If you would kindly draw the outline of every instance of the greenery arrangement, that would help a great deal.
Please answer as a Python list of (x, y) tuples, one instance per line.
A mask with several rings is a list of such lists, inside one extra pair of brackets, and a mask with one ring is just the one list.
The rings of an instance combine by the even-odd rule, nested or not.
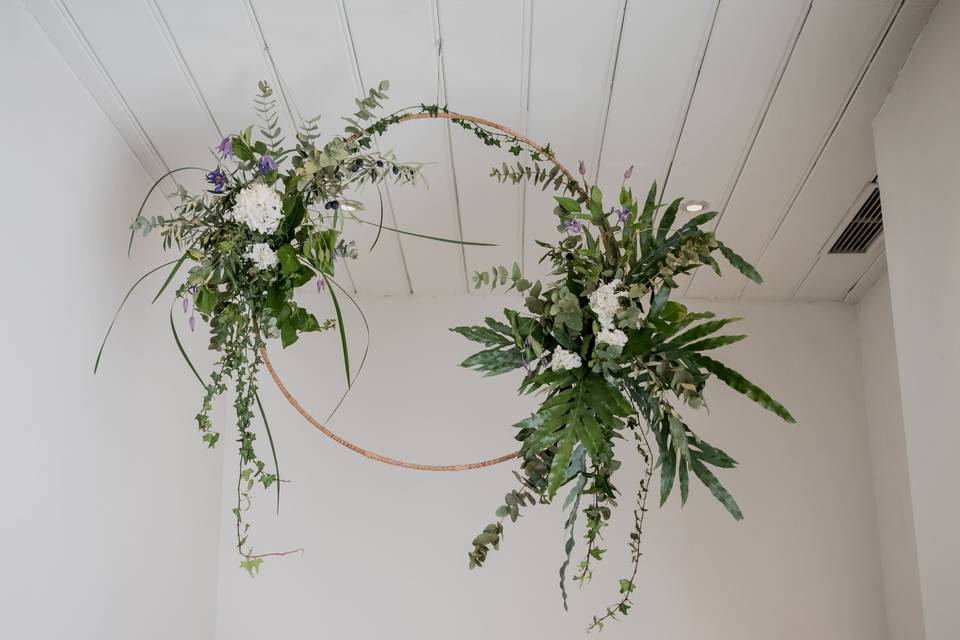
[[(654, 468), (659, 468), (661, 506), (678, 483), (682, 504), (688, 499), (691, 474), (701, 481), (737, 521), (743, 517), (740, 508), (710, 468), (732, 468), (737, 464), (727, 453), (701, 439), (684, 421), (677, 407), (703, 408), (705, 383), (713, 376), (790, 423), (795, 421), (786, 409), (756, 385), (704, 352), (740, 341), (745, 335), (715, 335), (736, 318), (717, 318), (710, 312), (695, 313), (669, 298), (678, 285), (675, 277), (706, 265), (720, 273), (716, 252), (750, 280), (762, 281), (756, 270), (704, 228), (717, 212), (701, 213), (674, 229), (682, 198), (667, 204), (659, 202), (655, 183), (641, 204), (624, 184), (620, 189), (619, 206), (606, 208), (599, 187), (565, 181), (555, 185), (575, 197), (556, 196), (559, 231), (567, 235), (557, 244), (540, 243), (552, 269), (547, 283), (526, 281), (516, 263), (511, 270), (501, 266), (474, 275), (475, 287), (507, 285), (523, 295), (527, 314), (505, 308), (503, 321), (487, 317), (484, 325), (451, 329), (485, 348), (461, 363), (490, 376), (524, 368), (519, 393), (542, 393), (543, 401), (536, 413), (516, 424), (516, 439), (522, 443), (519, 488), (508, 492), (495, 514), (498, 518), (473, 539), (469, 567), (483, 566), (490, 550), (500, 548), (504, 519), (517, 520), (521, 507), (552, 502), (562, 488), (567, 488), (563, 506), (567, 509), (565, 557), (559, 571), (561, 594), (566, 609), (566, 579), (576, 539), (575, 526), (582, 515), (586, 548), (572, 579), (582, 584), (590, 580), (594, 563), (603, 558), (603, 532), (620, 495), (613, 477), (622, 463), (613, 456), (616, 439), (632, 439), (645, 470), (635, 495), (634, 526), (628, 542), (633, 564), (619, 583), (619, 598), (589, 624), (591, 630), (629, 611), (640, 558), (640, 540)], [(501, 181), (542, 180), (543, 169), (521, 166), (493, 171)]]
[[(221, 437), (209, 417), (215, 399), (226, 391), (232, 380), (240, 464), (234, 513), (241, 566), (252, 573), (258, 571), (264, 557), (291, 552), (255, 554), (248, 542), (249, 527), (242, 515), (251, 505), (251, 490), (257, 485), (276, 488), (278, 503), (281, 478), (272, 436), (258, 392), (257, 375), (262, 365), (261, 348), (267, 339), (278, 338), (284, 348), (294, 344), (302, 333), (339, 329), (347, 388), (351, 385), (351, 367), (339, 293), (356, 303), (334, 277), (338, 260), (357, 258), (357, 246), (341, 237), (346, 223), (375, 224), (378, 228), (373, 250), (383, 229), (437, 241), (485, 245), (416, 234), (384, 226), (382, 204), (377, 222), (362, 218), (363, 204), (348, 197), (350, 191), (382, 183), (417, 184), (421, 165), (398, 162), (392, 154), (378, 151), (374, 139), (398, 119), (396, 115), (376, 120), (373, 114), (387, 96), (388, 82), (382, 82), (357, 103), (358, 110), (347, 121), (345, 132), (321, 144), (317, 117), (302, 124), (292, 146), (285, 146), (271, 86), (261, 81), (255, 103), (261, 125), (224, 138), (215, 151), (216, 168), (185, 167), (168, 172), (151, 187), (132, 225), (128, 254), (136, 232), (159, 232), (165, 249), (176, 248), (181, 256), (152, 270), (136, 281), (119, 306), (97, 355), (94, 373), (99, 367), (105, 345), (119, 313), (135, 288), (155, 271), (170, 267), (154, 302), (168, 289), (185, 263), (191, 263), (175, 293), (194, 331), (197, 316), (210, 327), (209, 348), (220, 355), (208, 381), (198, 373), (183, 347), (170, 309), (170, 325), (177, 347), (204, 390), (196, 421), (204, 443), (213, 448)], [(186, 170), (204, 171), (209, 188), (197, 196), (178, 186), (178, 205), (170, 217), (141, 215), (150, 195), (169, 175)], [(330, 295), (337, 317), (321, 320), (296, 303), (293, 292), (314, 282)], [(255, 448), (254, 413), (260, 414), (269, 443), (274, 470), (270, 470)]]
[[(343, 133), (321, 144), (317, 117), (302, 124), (292, 146), (285, 146), (270, 85), (261, 81), (255, 105), (262, 124), (226, 137), (216, 148), (214, 170), (188, 167), (173, 170), (153, 184), (132, 225), (128, 254), (136, 232), (159, 232), (165, 249), (176, 249), (180, 256), (145, 273), (127, 292), (108, 328), (94, 366), (95, 373), (115, 321), (131, 293), (151, 274), (169, 267), (154, 302), (169, 288), (185, 263), (191, 263), (175, 291), (193, 331), (197, 316), (210, 327), (210, 349), (220, 355), (208, 380), (201, 376), (183, 348), (170, 307), (170, 326), (177, 348), (204, 389), (196, 421), (203, 441), (212, 448), (220, 437), (209, 416), (215, 399), (233, 386), (239, 460), (235, 514), (239, 565), (254, 575), (266, 557), (291, 553), (254, 553), (244, 517), (255, 485), (279, 490), (282, 480), (270, 428), (259, 397), (257, 377), (266, 340), (277, 339), (287, 348), (306, 332), (338, 329), (347, 389), (353, 378), (339, 294), (358, 305), (334, 277), (338, 261), (358, 258), (358, 248), (342, 236), (348, 222), (377, 226), (373, 250), (383, 229), (430, 240), (470, 245), (490, 245), (412, 233), (383, 225), (382, 196), (378, 221), (362, 218), (363, 205), (347, 195), (354, 189), (384, 183), (415, 184), (422, 179), (419, 164), (402, 163), (377, 148), (376, 139), (393, 125), (412, 119), (443, 118), (474, 134), (482, 142), (526, 159), (492, 169), (491, 176), (503, 184), (524, 182), (559, 192), (554, 210), (563, 239), (555, 244), (540, 242), (552, 270), (545, 282), (525, 280), (517, 264), (474, 274), (475, 286), (507, 286), (522, 294), (527, 312), (504, 309), (504, 321), (487, 318), (484, 325), (451, 329), (485, 348), (461, 363), (491, 376), (523, 368), (520, 394), (541, 393), (544, 399), (536, 413), (518, 423), (515, 438), (521, 442), (519, 488), (507, 493), (492, 522), (473, 540), (468, 566), (480, 567), (502, 540), (504, 519), (517, 520), (523, 507), (552, 502), (565, 487), (565, 558), (558, 572), (564, 607), (567, 601), (565, 582), (576, 542), (575, 527), (582, 516), (586, 549), (572, 579), (585, 584), (604, 552), (602, 532), (617, 505), (615, 440), (631, 438), (645, 470), (636, 493), (629, 576), (620, 580), (618, 600), (590, 623), (593, 629), (629, 611), (639, 564), (643, 521), (654, 470), (659, 468), (661, 505), (676, 484), (685, 503), (693, 473), (737, 520), (743, 517), (738, 505), (709, 468), (734, 468), (736, 461), (692, 432), (676, 407), (701, 408), (706, 380), (715, 377), (791, 423), (787, 410), (749, 380), (703, 352), (740, 341), (745, 335), (715, 335), (735, 318), (718, 319), (710, 312), (695, 313), (668, 298), (677, 287), (676, 277), (706, 265), (720, 273), (716, 252), (745, 276), (759, 282), (756, 270), (704, 228), (717, 214), (709, 211), (676, 226), (681, 200), (660, 203), (655, 183), (641, 204), (626, 185), (633, 168), (626, 170), (617, 206), (606, 208), (599, 187), (587, 183), (582, 161), (579, 180), (557, 162), (550, 145), (542, 146), (495, 123), (433, 105), (417, 105), (375, 118), (389, 85), (384, 81), (360, 100)], [(197, 196), (178, 186), (179, 203), (172, 216), (142, 216), (149, 196), (171, 173), (203, 170), (209, 189)], [(336, 317), (320, 320), (295, 302), (295, 291), (312, 283), (331, 297)], [(261, 417), (271, 452), (272, 471), (256, 451), (255, 414)], [(377, 455), (372, 458), (415, 468), (475, 468), (513, 458), (509, 456), (472, 465), (411, 465)]]

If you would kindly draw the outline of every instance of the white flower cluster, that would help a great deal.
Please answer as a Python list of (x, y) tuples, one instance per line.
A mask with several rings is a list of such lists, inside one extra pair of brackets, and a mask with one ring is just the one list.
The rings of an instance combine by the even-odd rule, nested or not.
[(253, 230), (266, 234), (273, 233), (277, 228), (282, 218), (282, 206), (279, 194), (273, 189), (262, 183), (257, 183), (241, 190), (237, 196), (234, 208), (227, 213), (227, 218), (244, 224)]
[(598, 343), (606, 344), (612, 346), (622, 347), (626, 345), (627, 341), (627, 335), (622, 331), (612, 327), (603, 327), (597, 338)]
[(617, 292), (616, 290), (621, 284), (620, 280), (616, 279), (608, 283), (598, 286), (596, 290), (590, 295), (589, 300), (590, 307), (597, 316), (602, 327), (606, 328), (612, 326), (614, 322), (615, 315), (620, 308), (620, 298), (624, 296), (625, 292)]
[(244, 256), (253, 263), (257, 270), (261, 271), (272, 267), (278, 264), (278, 259), (276, 253), (265, 243), (253, 243)]
[(551, 367), (554, 371), (569, 370), (573, 370), (581, 367), (582, 361), (579, 355), (575, 353), (558, 346), (554, 351), (551, 361)]

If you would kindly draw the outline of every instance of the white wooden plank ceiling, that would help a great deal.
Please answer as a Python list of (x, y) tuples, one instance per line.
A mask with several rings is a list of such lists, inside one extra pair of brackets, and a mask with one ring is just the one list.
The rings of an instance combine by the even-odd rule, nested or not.
[[(642, 192), (656, 179), (669, 196), (705, 200), (718, 212), (717, 235), (759, 266), (767, 281), (758, 287), (729, 272), (721, 279), (704, 270), (683, 283), (686, 296), (764, 300), (854, 300), (883, 270), (882, 241), (863, 254), (833, 255), (826, 251), (876, 173), (870, 124), (936, 2), (921, 0), (484, 0), (144, 0), (22, 0), (153, 176), (182, 165), (210, 165), (209, 146), (254, 121), (251, 98), (258, 79), (268, 79), (278, 90), (285, 130), (320, 112), (323, 131), (334, 134), (364, 88), (389, 78), (393, 107), (439, 102), (459, 111), (488, 117), (551, 144), (569, 167), (581, 159), (612, 197), (626, 166), (636, 165), (631, 184)], [(469, 273), (495, 264), (519, 262), (530, 276), (543, 273), (535, 240), (557, 237), (550, 196), (534, 189), (498, 185), (487, 177), (491, 166), (510, 158), (444, 121), (423, 121), (394, 129), (380, 143), (404, 159), (427, 162), (429, 189), (385, 188), (385, 222), (417, 233), (497, 242), (494, 248), (462, 247), (389, 234), (368, 254), (375, 228), (359, 226), (350, 231), (362, 253), (343, 276), (356, 291), (377, 295), (452, 295), (470, 292)], [(360, 193), (372, 215), (379, 214), (377, 193)]]

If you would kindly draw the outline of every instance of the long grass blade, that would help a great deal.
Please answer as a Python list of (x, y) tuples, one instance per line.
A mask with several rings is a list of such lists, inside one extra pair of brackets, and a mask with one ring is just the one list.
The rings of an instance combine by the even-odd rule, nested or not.
[(129, 298), (138, 285), (155, 272), (168, 266), (176, 261), (169, 261), (154, 268), (149, 271), (136, 280), (123, 298), (111, 321), (98, 351), (94, 368), (94, 375), (97, 372), (105, 345), (117, 319), (122, 309)]
[(268, 439), (275, 467), (277, 499), (277, 512), (279, 515), (280, 505), (280, 493), (281, 485), (278, 460), (272, 434), (259, 394), (255, 390), (254, 395), (258, 408), (260, 414), (264, 424)]
[(379, 221), (377, 224), (378, 228), (376, 236), (370, 248), (371, 253), (380, 238), (383, 227), (384, 212), (383, 197), (382, 191), (378, 183), (376, 185), (379, 198)]
[[(139, 208), (135, 219), (137, 219), (141, 216), (142, 212), (146, 205), (149, 198), (162, 181), (171, 175), (178, 172), (188, 170), (197, 170), (206, 172), (208, 170), (198, 167), (188, 166), (171, 170), (164, 174), (150, 187)], [(127, 256), (129, 257), (132, 250), (132, 246), (136, 231), (137, 230), (132, 227), (129, 240)]]
[(195, 367), (187, 354), (176, 329), (173, 314), (173, 305), (171, 305), (170, 312), (170, 326), (177, 347), (184, 360), (194, 375), (205, 389), (207, 385), (202, 378)]
[[(357, 369), (353, 377), (354, 384), (362, 371), (369, 351), (371, 333), (369, 323), (362, 309), (353, 297), (349, 294), (350, 293), (335, 281), (330, 281), (350, 300), (361, 316), (365, 329), (366, 339), (363, 354)], [(337, 403), (326, 419), (328, 423), (340, 407), (344, 401), (350, 390), (349, 386), (340, 397)]]
[(188, 252), (193, 245), (191, 244), (180, 258), (178, 259), (165, 280), (161, 288), (151, 302), (151, 304), (156, 302), (166, 289), (188, 256)]
[(383, 225), (382, 222), (379, 224), (358, 218), (356, 219), (361, 223), (379, 227), (381, 229), (385, 229), (400, 234), (436, 241), (454, 244), (470, 246), (485, 246), (490, 247), (499, 246), (495, 243), (477, 242), (452, 239), (411, 232)]
[(333, 286), (327, 275), (321, 272), (321, 275), (327, 284), (327, 288), (334, 304), (337, 320), (338, 331), (340, 336), (343, 359), (348, 390), (352, 385), (349, 358), (349, 352), (341, 308)]

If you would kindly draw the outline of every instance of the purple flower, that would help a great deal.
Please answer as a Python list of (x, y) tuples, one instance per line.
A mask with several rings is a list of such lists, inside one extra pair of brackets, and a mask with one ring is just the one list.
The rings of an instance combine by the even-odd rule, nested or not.
[(629, 216), (630, 212), (628, 208), (623, 208), (616, 212), (620, 223), (624, 223)]
[(195, 317), (192, 313), (188, 318), (188, 322), (191, 332), (195, 330), (195, 326), (196, 322)]
[(224, 175), (219, 169), (219, 168), (206, 174), (206, 181), (214, 186), (213, 192), (218, 193), (222, 193), (226, 180)]
[(634, 165), (632, 165), (626, 169), (623, 175), (624, 175), (624, 179), (626, 180), (630, 178), (632, 174), (634, 169)]
[(579, 234), (582, 229), (582, 221), (574, 219), (565, 224), (565, 230), (569, 233), (575, 233)]
[(317, 291), (318, 293), (322, 292), (325, 288), (325, 281), (320, 278), (319, 277), (316, 281), (316, 285)]
[(586, 174), (586, 166), (583, 160), (580, 160), (579, 163), (578, 170), (580, 175), (583, 176)]
[(233, 154), (232, 142), (229, 137), (225, 137), (221, 142), (216, 148), (221, 154), (221, 157), (225, 159)]
[(272, 171), (277, 169), (277, 165), (271, 156), (264, 154), (260, 159), (258, 164), (261, 174), (265, 176)]
[(336, 200), (332, 200), (325, 203), (325, 209), (330, 210), (336, 210), (340, 207), (340, 203)]
[(187, 313), (190, 305), (189, 299), (190, 298), (185, 296), (183, 299), (183, 303), (182, 304), (184, 313)]

